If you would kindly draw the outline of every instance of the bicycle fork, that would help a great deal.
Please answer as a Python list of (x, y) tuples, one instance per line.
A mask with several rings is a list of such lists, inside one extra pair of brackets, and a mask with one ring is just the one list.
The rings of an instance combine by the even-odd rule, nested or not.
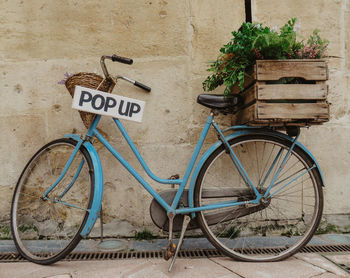
[[(55, 188), (62, 180), (65, 176), (72, 163), (76, 156), (83, 142), (84, 141), (79, 141), (76, 146), (72, 154), (71, 154), (60, 175), (58, 178), (42, 196), (43, 200), (47, 200), (49, 199), (48, 195), (51, 191), (55, 189)], [(71, 182), (70, 183), (63, 192), (59, 195), (57, 200), (52, 200), (55, 202), (62, 203), (69, 206), (73, 206), (72, 205), (62, 202), (61, 200), (64, 196), (72, 187), (80, 174), (81, 171), (84, 165), (84, 159), (82, 159)]]

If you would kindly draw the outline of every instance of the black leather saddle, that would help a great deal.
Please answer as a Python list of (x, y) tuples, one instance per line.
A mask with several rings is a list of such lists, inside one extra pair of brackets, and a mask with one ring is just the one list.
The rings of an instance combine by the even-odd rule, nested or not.
[(238, 109), (236, 108), (242, 104), (243, 104), (243, 100), (242, 96), (238, 94), (234, 94), (226, 96), (225, 95), (207, 94), (200, 94), (197, 99), (198, 103), (209, 108), (217, 110), (222, 113), (233, 113)]

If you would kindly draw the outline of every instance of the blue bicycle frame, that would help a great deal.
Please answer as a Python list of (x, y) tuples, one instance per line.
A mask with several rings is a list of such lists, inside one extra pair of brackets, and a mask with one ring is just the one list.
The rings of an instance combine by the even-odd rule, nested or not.
[[(221, 130), (213, 118), (212, 112), (207, 119), (198, 142), (182, 179), (162, 179), (153, 174), (134, 144), (119, 119), (113, 118), (115, 123), (148, 176), (158, 183), (167, 184), (179, 184), (179, 188), (171, 205), (169, 205), (121, 155), (101, 134), (97, 129), (101, 116), (97, 114), (85, 137), (81, 139), (78, 135), (72, 134), (68, 134), (63, 137), (67, 138), (71, 138), (77, 141), (77, 145), (59, 178), (44, 194), (43, 198), (48, 199), (48, 195), (65, 175), (80, 147), (83, 145), (90, 154), (92, 161), (95, 179), (94, 181), (95, 187), (93, 200), (88, 219), (80, 235), (86, 237), (93, 227), (100, 213), (102, 201), (103, 189), (103, 173), (100, 159), (95, 149), (89, 140), (94, 136), (104, 145), (151, 195), (166, 210), (167, 214), (189, 214), (194, 218), (195, 212), (235, 206), (245, 204), (259, 204), (260, 199), (275, 195), (277, 191), (271, 192), (279, 174), (295, 146), (297, 146), (305, 152), (314, 163), (312, 167), (301, 173), (278, 191), (315, 168), (319, 171), (323, 184), (323, 180), (320, 168), (316, 160), (310, 152), (301, 144), (297, 141), (298, 135), (294, 139), (282, 133), (258, 127), (240, 126), (233, 126), (225, 130)], [(215, 203), (198, 207), (194, 207), (194, 188), (197, 177), (201, 168), (208, 157), (217, 149), (222, 146), (223, 143), (234, 164), (247, 186), (253, 189), (256, 197), (254, 200), (239, 202), (235, 200)], [(263, 195), (259, 192), (249, 177), (246, 171), (233, 150), (229, 145), (229, 141), (240, 136), (251, 134), (263, 134), (278, 137), (287, 140), (291, 142), (291, 146), (282, 161), (280, 169), (276, 172), (266, 191)], [(220, 139), (207, 150), (202, 156), (195, 167), (196, 162), (205, 139), (211, 126), (215, 129)], [(186, 187), (192, 172), (193, 172), (189, 187), (188, 202), (188, 207), (184, 208), (177, 208), (181, 197)], [(61, 201), (62, 197), (70, 190), (83, 165), (81, 161), (75, 176), (64, 192), (59, 197), (55, 202), (59, 202), (65, 205), (74, 206)], [(277, 156), (266, 176), (264, 182), (274, 166), (281, 153), (281, 151)], [(226, 132), (232, 132), (225, 137)]]

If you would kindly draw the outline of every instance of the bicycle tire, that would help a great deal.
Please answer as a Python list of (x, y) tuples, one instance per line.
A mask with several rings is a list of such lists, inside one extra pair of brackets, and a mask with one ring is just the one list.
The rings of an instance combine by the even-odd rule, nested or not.
[[(76, 247), (81, 239), (80, 233), (87, 220), (91, 206), (94, 192), (94, 174), (92, 160), (86, 148), (82, 145), (63, 179), (58, 184), (48, 195), (49, 199), (45, 200), (42, 197), (44, 193), (57, 179), (78, 142), (71, 139), (62, 138), (51, 142), (42, 147), (29, 161), (22, 172), (16, 186), (12, 200), (11, 213), (11, 229), (15, 244), (20, 254), (29, 261), (39, 264), (48, 265), (56, 262), (62, 259)], [(60, 196), (70, 184), (73, 184), (60, 200), (66, 204), (58, 203)], [(79, 172), (79, 165), (82, 165)], [(74, 183), (74, 176), (77, 176)]]
[[(197, 212), (196, 216), (200, 227), (203, 233), (214, 246), (225, 255), (237, 260), (252, 262), (266, 262), (282, 260), (296, 253), (310, 241), (320, 222), (323, 208), (322, 182), (319, 173), (313, 166), (313, 161), (301, 148), (295, 146), (283, 169), (270, 192), (277, 194), (262, 204), (254, 206), (242, 205), (224, 209)], [(239, 174), (230, 157), (226, 153), (223, 144), (209, 156), (201, 168), (196, 181), (194, 192), (194, 199), (195, 207), (219, 201), (232, 200), (243, 201), (255, 199), (255, 194), (247, 186)], [(254, 135), (247, 135), (232, 139), (229, 143), (239, 158), (242, 164), (255, 185), (259, 185), (258, 189), (260, 193), (265, 193), (267, 187), (272, 181), (272, 174), (280, 167), (284, 157), (291, 145), (290, 141), (277, 137), (267, 135), (258, 134)], [(206, 197), (204, 193), (206, 189), (214, 189), (220, 188), (221, 192), (228, 192), (227, 188), (233, 192), (230, 196), (211, 198)], [(305, 172), (307, 172), (293, 183), (293, 179)], [(281, 149), (281, 156), (276, 156)], [(270, 176), (265, 176), (270, 170)], [(274, 168), (270, 168), (274, 161)]]

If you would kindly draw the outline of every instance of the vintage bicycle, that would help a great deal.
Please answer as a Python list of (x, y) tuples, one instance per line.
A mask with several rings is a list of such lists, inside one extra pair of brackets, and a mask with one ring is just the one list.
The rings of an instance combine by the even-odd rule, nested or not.
[[(94, 138), (101, 142), (113, 155), (147, 191), (153, 198), (150, 210), (153, 222), (162, 229), (169, 232), (169, 243), (165, 253), (165, 259), (171, 258), (170, 271), (183, 241), (186, 229), (202, 232), (206, 238), (223, 254), (237, 260), (261, 262), (282, 260), (294, 254), (310, 241), (320, 222), (323, 208), (323, 179), (319, 165), (312, 153), (298, 141), (301, 128), (293, 127), (287, 128), (286, 133), (269, 128), (246, 126), (232, 126), (222, 130), (214, 119), (220, 113), (229, 114), (241, 100), (239, 94), (230, 96), (201, 94), (196, 102), (211, 109), (205, 123), (201, 134), (183, 177), (175, 175), (167, 179), (159, 178), (149, 168), (117, 116), (113, 120), (148, 176), (158, 183), (168, 185), (178, 185), (178, 188), (167, 189), (159, 193), (137, 172), (103, 136), (97, 128), (102, 115), (96, 114), (85, 135), (67, 134), (62, 138), (48, 143), (35, 153), (25, 167), (19, 179), (14, 192), (11, 211), (11, 228), (16, 246), (20, 254), (30, 261), (40, 264), (51, 264), (63, 258), (75, 248), (81, 239), (88, 236), (101, 212), (103, 189), (103, 171), (99, 156), (92, 143)], [(113, 55), (105, 55), (100, 58), (105, 80), (116, 82), (121, 78), (149, 92), (149, 87), (124, 76), (111, 77), (105, 65), (105, 59), (132, 65), (131, 59)], [(202, 146), (210, 128), (216, 132), (218, 140), (198, 159)], [(80, 96), (81, 102), (88, 102), (89, 96)], [(102, 99), (94, 105), (102, 111)], [(181, 231), (179, 239), (174, 239), (174, 231)], [(114, 100), (103, 103), (112, 108)], [(37, 239), (41, 242), (39, 249)]]

